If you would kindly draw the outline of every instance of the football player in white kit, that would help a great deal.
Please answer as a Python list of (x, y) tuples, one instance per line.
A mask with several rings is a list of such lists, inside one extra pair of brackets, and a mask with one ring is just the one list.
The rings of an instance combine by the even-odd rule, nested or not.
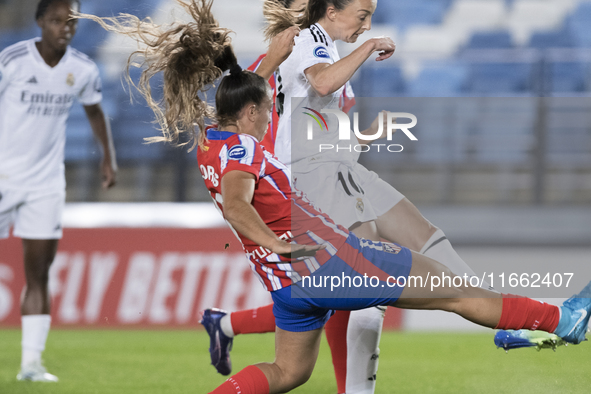
[(48, 373), (42, 364), (41, 359), (50, 327), (50, 301), (48, 291), (48, 273), (62, 235), (61, 217), (65, 202), (64, 149), (66, 121), (71, 107), (76, 98), (83, 105), (94, 133), (102, 148), (103, 154), (101, 165), (102, 187), (107, 188), (115, 185), (117, 168), (111, 135), (101, 105), (101, 83), (97, 66), (85, 55), (70, 47), (69, 44), (76, 31), (77, 21), (71, 18), (72, 10), (79, 10), (79, 0), (40, 0), (35, 17), (42, 33), (41, 37), (16, 43), (0, 52), (0, 238), (7, 238), (12, 226), (14, 236), (22, 238), (26, 284), (21, 300), (22, 330), (22, 350), (21, 369), (17, 376), (17, 380), (57, 382), (59, 378)]
[[(391, 57), (395, 50), (395, 44), (388, 36), (369, 39), (349, 55), (341, 60), (335, 44), (336, 39), (352, 44), (365, 32), (371, 29), (371, 19), (377, 5), (377, 0), (310, 0), (292, 54), (279, 68), (278, 107), (281, 112), (274, 153), (282, 162), (290, 164), (296, 188), (303, 191), (322, 211), (360, 237), (377, 241), (381, 238), (397, 243), (419, 252), (447, 266), (456, 274), (466, 273), (471, 277), (474, 273), (455, 251), (443, 232), (423, 217), (415, 206), (399, 192), (357, 162), (359, 153), (335, 152), (317, 154), (319, 143), (338, 145), (338, 123), (335, 116), (326, 115), (329, 133), (314, 133), (314, 145), (306, 140), (305, 126), (292, 133), (292, 124), (307, 124), (306, 107), (318, 110), (327, 108), (342, 109), (342, 97), (346, 84), (361, 65), (377, 51), (377, 61), (383, 61)], [(373, 393), (375, 389), (375, 373), (377, 369), (379, 351), (378, 347), (384, 311), (378, 307), (350, 313), (347, 331), (347, 364), (346, 393)], [(360, 144), (371, 141), (360, 140)]]

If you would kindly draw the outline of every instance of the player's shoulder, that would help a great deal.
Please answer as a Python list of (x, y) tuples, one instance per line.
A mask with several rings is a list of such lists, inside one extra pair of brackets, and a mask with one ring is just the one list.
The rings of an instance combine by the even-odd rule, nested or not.
[(259, 56), (254, 63), (251, 64), (248, 68), (249, 71), (255, 72), (264, 58), (268, 55), (266, 53)]
[(89, 56), (78, 50), (72, 47), (69, 47), (70, 55), (70, 60), (77, 63), (82, 67), (84, 67), (90, 70), (93, 70), (98, 68), (95, 63)]
[(24, 40), (9, 46), (1, 51), (0, 52), (0, 65), (5, 68), (15, 61), (24, 57), (30, 53), (30, 40)]
[(257, 139), (252, 136), (248, 134), (235, 134), (228, 139), (226, 145), (230, 148), (240, 146), (244, 148), (247, 154), (250, 154), (261, 149), (260, 143)]
[(299, 53), (301, 58), (307, 58), (308, 56), (312, 56), (320, 58), (330, 58), (328, 51), (328, 40), (325, 33), (315, 25), (313, 25), (309, 28), (302, 30), (299, 37), (296, 37), (294, 52)]

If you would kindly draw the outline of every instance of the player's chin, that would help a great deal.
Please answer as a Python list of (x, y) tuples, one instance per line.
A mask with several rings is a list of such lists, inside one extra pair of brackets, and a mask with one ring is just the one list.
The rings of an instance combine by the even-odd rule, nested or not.
[(347, 43), (353, 43), (357, 42), (358, 39), (360, 34), (354, 34), (354, 35), (349, 37), (347, 41)]

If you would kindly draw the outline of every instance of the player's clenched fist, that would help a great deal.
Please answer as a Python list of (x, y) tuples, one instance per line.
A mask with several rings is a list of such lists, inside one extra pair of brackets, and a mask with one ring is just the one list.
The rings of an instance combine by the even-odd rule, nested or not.
[(389, 37), (377, 37), (370, 40), (374, 45), (374, 51), (380, 52), (376, 61), (381, 61), (385, 60), (389, 58), (395, 53), (396, 45), (393, 40)]

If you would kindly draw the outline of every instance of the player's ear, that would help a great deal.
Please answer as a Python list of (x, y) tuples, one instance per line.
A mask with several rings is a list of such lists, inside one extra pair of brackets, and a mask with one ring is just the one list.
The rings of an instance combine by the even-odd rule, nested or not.
[(253, 121), (254, 122), (258, 113), (258, 108), (256, 104), (253, 104), (248, 107), (247, 113), (249, 120)]
[(334, 22), (337, 16), (337, 11), (335, 7), (331, 5), (327, 8), (326, 15), (329, 20)]
[(43, 29), (44, 24), (43, 17), (40, 17), (36, 19), (36, 22), (38, 26), (42, 29)]

